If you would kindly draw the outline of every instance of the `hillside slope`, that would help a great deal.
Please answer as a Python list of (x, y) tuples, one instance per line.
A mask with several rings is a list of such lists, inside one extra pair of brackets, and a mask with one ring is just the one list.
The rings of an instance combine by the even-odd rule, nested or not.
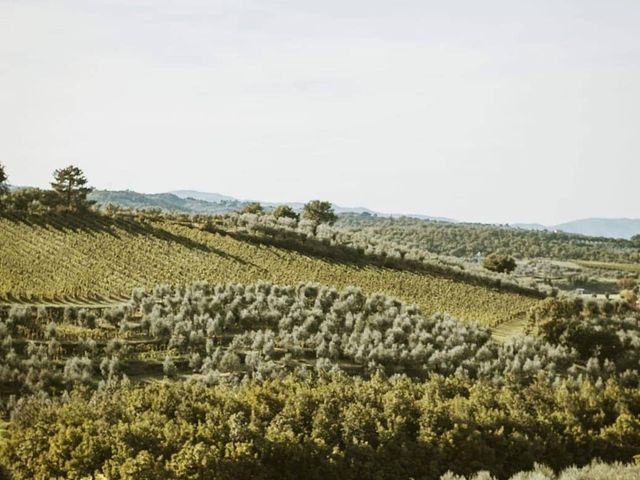
[(519, 258), (532, 258), (543, 257), (547, 258), (628, 263), (640, 262), (640, 250), (628, 240), (599, 237), (590, 237), (562, 232), (556, 232), (541, 230), (529, 230), (503, 226), (476, 224), (433, 222), (406, 218), (392, 219), (358, 215), (344, 215), (339, 218), (336, 226), (366, 237), (394, 243), (409, 248), (427, 251), (437, 254), (468, 258), (482, 256), (492, 252), (506, 253)]
[(159, 283), (181, 284), (199, 280), (248, 283), (263, 280), (281, 284), (293, 284), (311, 281), (340, 288), (354, 284), (367, 293), (381, 292), (421, 306), (425, 313), (444, 312), (465, 320), (475, 320), (491, 325), (521, 316), (537, 301), (527, 297), (430, 275), (384, 268), (361, 262), (338, 262), (306, 255), (290, 250), (237, 240), (227, 235), (204, 232), (195, 228), (165, 221), (146, 223), (130, 220), (102, 218), (53, 217), (39, 222), (0, 218), (0, 295), (7, 300), (48, 300), (61, 297), (81, 298), (88, 301), (102, 298), (128, 295), (136, 287), (151, 287)]

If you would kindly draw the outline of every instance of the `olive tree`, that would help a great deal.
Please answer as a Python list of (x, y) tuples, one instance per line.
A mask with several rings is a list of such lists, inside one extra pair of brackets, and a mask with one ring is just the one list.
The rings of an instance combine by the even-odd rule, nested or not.
[(257, 202), (250, 202), (239, 211), (239, 213), (244, 214), (246, 213), (251, 214), (259, 214), (263, 212), (264, 210), (261, 204)]
[(292, 218), (298, 220), (299, 216), (290, 206), (286, 205), (279, 205), (271, 211), (272, 216), (276, 218)]

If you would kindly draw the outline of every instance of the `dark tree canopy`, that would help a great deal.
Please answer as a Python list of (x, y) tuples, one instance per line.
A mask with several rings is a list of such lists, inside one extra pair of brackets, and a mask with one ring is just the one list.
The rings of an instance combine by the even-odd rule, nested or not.
[(486, 269), (496, 272), (503, 273), (511, 273), (516, 267), (516, 261), (511, 257), (507, 255), (494, 253), (485, 257), (483, 265)]
[(248, 204), (247, 205), (239, 211), (244, 214), (244, 213), (257, 214), (262, 213), (264, 210), (261, 204), (257, 202), (252, 202)]
[(43, 190), (36, 188), (22, 188), (9, 194), (6, 199), (6, 205), (11, 209), (17, 211), (47, 211), (45, 209), (54, 208), (61, 203), (59, 197), (53, 190)]
[(8, 178), (4, 167), (0, 162), (0, 210), (4, 210), (7, 205), (7, 199), (8, 187), (6, 183)]
[(306, 219), (313, 221), (316, 223), (322, 223), (333, 224), (337, 219), (337, 217), (330, 202), (317, 200), (312, 200), (305, 205), (302, 216)]
[(0, 163), (0, 194), (8, 192), (8, 188), (7, 183), (8, 177), (6, 173), (4, 165)]
[(58, 195), (62, 204), (69, 208), (81, 209), (86, 207), (90, 204), (87, 200), (87, 196), (93, 189), (87, 186), (88, 182), (81, 169), (72, 165), (65, 168), (55, 170), (54, 175), (54, 182), (51, 183), (52, 188)]
[(635, 234), (637, 235), (632, 236), (630, 240), (634, 245), (640, 247), (640, 234)]
[(278, 205), (272, 212), (272, 216), (276, 218), (287, 218), (298, 219), (299, 215), (288, 205)]

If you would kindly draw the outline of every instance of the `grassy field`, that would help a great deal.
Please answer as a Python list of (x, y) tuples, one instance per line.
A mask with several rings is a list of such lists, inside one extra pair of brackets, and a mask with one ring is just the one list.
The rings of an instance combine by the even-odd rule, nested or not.
[(248, 283), (263, 280), (284, 284), (312, 281), (340, 288), (354, 284), (369, 293), (381, 292), (420, 306), (426, 314), (445, 312), (462, 319), (493, 325), (522, 316), (537, 300), (528, 297), (430, 275), (384, 268), (361, 262), (337, 262), (306, 255), (290, 250), (236, 240), (227, 235), (210, 233), (186, 226), (164, 221), (145, 223), (122, 219), (65, 217), (53, 217), (43, 221), (30, 221), (0, 218), (0, 297), (4, 302), (97, 304), (126, 297), (135, 287), (151, 287), (160, 283), (181, 284), (199, 280)]

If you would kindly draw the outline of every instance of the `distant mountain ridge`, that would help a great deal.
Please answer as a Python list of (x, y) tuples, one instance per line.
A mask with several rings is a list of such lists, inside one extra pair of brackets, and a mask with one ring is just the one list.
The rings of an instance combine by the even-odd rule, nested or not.
[(546, 226), (541, 224), (535, 223), (519, 223), (515, 224), (511, 224), (510, 226), (521, 229), (532, 230), (538, 231), (539, 230), (552, 230), (552, 228)]
[(170, 194), (172, 194), (180, 198), (185, 199), (190, 198), (204, 201), (214, 203), (219, 203), (223, 201), (238, 201), (236, 198), (229, 196), (217, 193), (212, 193), (202, 192), (191, 190), (177, 190), (168, 192)]
[(628, 239), (637, 234), (640, 234), (640, 219), (622, 218), (590, 218), (567, 222), (556, 226), (553, 228), (566, 232), (594, 236), (601, 236)]
[(552, 226), (547, 226), (539, 224), (511, 224), (512, 227), (531, 230), (541, 230), (558, 231), (595, 237), (603, 237), (629, 239), (635, 235), (640, 234), (640, 219), (624, 218), (587, 218), (566, 222)]
[(103, 205), (112, 204), (128, 208), (138, 209), (151, 208), (159, 208), (163, 210), (185, 213), (210, 214), (217, 213), (226, 213), (243, 207), (243, 202), (227, 197), (231, 200), (221, 200), (217, 202), (212, 202), (190, 197), (186, 198), (182, 198), (172, 193), (147, 194), (135, 192), (130, 190), (121, 191), (95, 190), (89, 195), (89, 199)]
[[(240, 200), (234, 197), (217, 193), (201, 192), (193, 190), (179, 190), (165, 193), (147, 194), (128, 190), (122, 191), (96, 190), (90, 194), (90, 199), (104, 205), (111, 203), (129, 208), (159, 208), (164, 210), (185, 213), (207, 214), (226, 213), (238, 210), (249, 203), (249, 200)], [(640, 219), (624, 218), (589, 218), (566, 222), (556, 225), (550, 226), (534, 223), (523, 223), (511, 224), (510, 227), (531, 230), (540, 230), (559, 231), (590, 236), (628, 239), (635, 235), (640, 234)], [(393, 218), (406, 217), (432, 221), (440, 221), (458, 223), (458, 221), (450, 218), (411, 214), (388, 214), (376, 212), (364, 207), (344, 207), (333, 205), (337, 214), (367, 214)], [(273, 208), (279, 205), (288, 205), (296, 211), (301, 211), (304, 204), (300, 202), (259, 202), (267, 208)]]
[[(192, 198), (209, 202), (232, 201), (244, 203), (244, 204), (255, 201), (260, 203), (267, 208), (274, 208), (280, 205), (287, 205), (297, 211), (302, 211), (305, 203), (299, 202), (267, 202), (255, 200), (239, 200), (233, 197), (228, 196), (216, 193), (211, 193), (188, 190), (180, 190), (176, 191), (168, 192), (184, 199)], [(364, 213), (375, 214), (376, 212), (363, 207), (342, 207), (334, 204), (334, 210), (338, 213)]]

